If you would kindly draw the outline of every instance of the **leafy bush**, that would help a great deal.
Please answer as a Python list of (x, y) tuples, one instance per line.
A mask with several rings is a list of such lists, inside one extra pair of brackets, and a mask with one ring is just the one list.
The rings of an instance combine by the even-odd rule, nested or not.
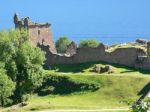
[(12, 96), (15, 89), (15, 83), (7, 76), (6, 71), (2, 68), (0, 68), (0, 105), (2, 106), (7, 105), (10, 101), (9, 96), (10, 98), (11, 94)]
[(99, 84), (86, 81), (81, 81), (73, 79), (67, 76), (54, 75), (50, 75), (44, 78), (44, 80), (43, 85), (38, 89), (39, 95), (44, 95), (52, 93), (55, 94), (68, 94), (74, 92), (85, 91), (89, 90), (94, 91), (99, 89), (100, 87), (100, 85)]
[(22, 99), (21, 97), (22, 102), (24, 102), (28, 101), (29, 97), (30, 99), (30, 94), (26, 94), (22, 95)]
[(88, 40), (82, 40), (79, 45), (80, 48), (87, 47), (95, 48), (99, 46), (100, 42), (94, 39), (90, 39)]
[(139, 103), (134, 105), (132, 108), (131, 112), (149, 112), (150, 110), (150, 98), (148, 98), (143, 101)]
[(60, 37), (56, 42), (56, 48), (58, 53), (66, 53), (67, 47), (71, 42), (68, 38), (69, 37)]

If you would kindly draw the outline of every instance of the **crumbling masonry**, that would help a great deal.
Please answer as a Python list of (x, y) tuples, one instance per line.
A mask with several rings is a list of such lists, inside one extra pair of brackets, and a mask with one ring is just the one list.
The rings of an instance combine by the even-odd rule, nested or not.
[(74, 42), (70, 46), (68, 46), (67, 55), (63, 55), (57, 54), (50, 27), (51, 26), (49, 23), (41, 24), (35, 23), (30, 20), (29, 17), (23, 18), (24, 19), (19, 19), (17, 15), (15, 13), (14, 19), (15, 27), (20, 29), (23, 28), (27, 28), (29, 32), (30, 40), (33, 44), (37, 45), (43, 50), (46, 52), (46, 60), (45, 65), (50, 66), (48, 65), (57, 64), (68, 64), (81, 63), (99, 61), (104, 61), (109, 63), (113, 63), (120, 64), (144, 70), (150, 70), (150, 58), (147, 56), (150, 56), (150, 42), (147, 43), (147, 52), (146, 52), (142, 49), (133, 47), (123, 48), (118, 48), (115, 50), (111, 52), (107, 52), (106, 49), (103, 44), (101, 44), (96, 48), (77, 48)]
[(14, 16), (14, 20), (15, 28), (19, 28), (19, 29), (23, 28), (27, 28), (28, 32), (29, 32), (30, 40), (34, 45), (40, 44), (41, 45), (46, 45), (50, 46), (50, 51), (55, 54), (56, 52), (57, 54), (56, 50), (55, 45), (54, 43), (52, 34), (51, 29), (51, 24), (47, 23), (41, 24), (32, 22), (29, 17), (22, 18), (20, 19), (16, 13)]

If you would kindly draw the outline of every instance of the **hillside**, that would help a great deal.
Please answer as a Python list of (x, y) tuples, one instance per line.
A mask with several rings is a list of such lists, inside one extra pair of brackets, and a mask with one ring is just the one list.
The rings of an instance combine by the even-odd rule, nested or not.
[(34, 96), (28, 101), (29, 105), (23, 108), (23, 110), (45, 109), (66, 108), (78, 108), (82, 109), (89, 108), (114, 108), (124, 108), (128, 107), (127, 102), (130, 101), (135, 101), (139, 98), (138, 94), (143, 87), (150, 81), (150, 77), (144, 76), (118, 76), (108, 75), (110, 76), (104, 75), (99, 75), (101, 76), (96, 75), (92, 75), (82, 76), (85, 74), (82, 74), (78, 75), (71, 75), (68, 77), (72, 77), (76, 79), (76, 80), (80, 79), (81, 80), (90, 80), (94, 81), (98, 83), (102, 83), (103, 87), (97, 91), (95, 92), (90, 92), (80, 93), (65, 95), (52, 95), (41, 97)]
[[(74, 65), (70, 65), (69, 69), (67, 69), (68, 67), (67, 66), (69, 65), (61, 66), (58, 65), (53, 68), (58, 69), (55, 71), (46, 71), (46, 74), (50, 75), (52, 74), (58, 76), (66, 76), (78, 81), (79, 80), (84, 82), (84, 81), (97, 83), (101, 85), (100, 89), (96, 91), (92, 92), (93, 91), (77, 92), (69, 94), (60, 95), (60, 94), (55, 95), (39, 96), (36, 95), (32, 96), (28, 102), (28, 105), (20, 109), (23, 111), (39, 110), (48, 109), (102, 109), (121, 108), (125, 109), (130, 107), (127, 105), (131, 102), (135, 102), (142, 94), (141, 90), (149, 83), (150, 79), (150, 77), (147, 72), (142, 71), (134, 70), (131, 68), (127, 68), (120, 66), (120, 67), (116, 65), (110, 65), (114, 67), (115, 71), (115, 73), (109, 74), (105, 73), (101, 74), (95, 73), (90, 72), (90, 70), (95, 65), (90, 63), (91, 64), (80, 64), (80, 66)], [(105, 65), (109, 65), (105, 63), (103, 63), (100, 64)], [(78, 73), (76, 72), (79, 71)]]

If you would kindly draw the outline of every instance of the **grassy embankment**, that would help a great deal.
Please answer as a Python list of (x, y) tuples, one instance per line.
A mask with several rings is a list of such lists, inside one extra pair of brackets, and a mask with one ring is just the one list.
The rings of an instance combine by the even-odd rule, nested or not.
[[(66, 65), (60, 66), (62, 65), (57, 65), (51, 68), (56, 69), (52, 71), (46, 71), (46, 74), (66, 75), (76, 80), (90, 81), (98, 83), (102, 86), (101, 87), (100, 89), (94, 92), (81, 92), (64, 95), (57, 95), (39, 96), (35, 96), (37, 95), (32, 96), (28, 102), (28, 105), (22, 108), (21, 110), (24, 111), (36, 110), (51, 109), (99, 109), (120, 108), (128, 108), (128, 101), (135, 101), (141, 96), (137, 94), (143, 89), (143, 88), (150, 80), (149, 72), (140, 71), (129, 68), (122, 66), (113, 64), (114, 73), (110, 74), (105, 73), (101, 74), (90, 72), (91, 70), (94, 65), (93, 63), (90, 63), (86, 64)], [(102, 63), (102, 65), (107, 65), (106, 63)]]
[(136, 44), (138, 45), (134, 44), (136, 45), (128, 44), (120, 45), (122, 44), (117, 44), (112, 46), (109, 48), (105, 50), (108, 52), (112, 52), (119, 48), (138, 48), (143, 49), (146, 53), (147, 49), (146, 47), (142, 45), (140, 45)]

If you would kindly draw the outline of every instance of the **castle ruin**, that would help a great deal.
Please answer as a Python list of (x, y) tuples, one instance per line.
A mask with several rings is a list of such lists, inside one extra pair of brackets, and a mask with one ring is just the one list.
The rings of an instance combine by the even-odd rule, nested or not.
[(50, 51), (55, 54), (57, 53), (56, 50), (55, 45), (52, 34), (51, 28), (51, 24), (47, 23), (45, 23), (41, 24), (32, 22), (30, 18), (28, 17), (22, 18), (20, 19), (16, 13), (14, 16), (14, 20), (15, 28), (22, 29), (22, 28), (26, 28), (28, 30), (31, 43), (35, 45), (39, 45), (37, 44), (44, 45), (49, 45), (50, 47)]
[[(88, 48), (90, 47), (84, 48), (77, 48), (76, 44), (73, 42), (68, 46), (67, 55), (63, 55), (57, 54), (57, 53), (53, 39), (50, 24), (48, 23), (41, 24), (32, 22), (29, 17), (28, 17), (20, 19), (19, 18), (15, 13), (14, 18), (15, 28), (19, 28), (19, 29), (23, 28), (27, 28), (29, 32), (30, 41), (35, 45), (36, 45), (46, 52), (46, 58), (45, 65), (47, 66), (55, 64), (68, 64), (83, 63), (90, 62), (103, 61), (108, 63), (112, 63), (124, 65), (126, 66), (144, 70), (150, 70), (150, 57), (149, 59), (150, 53), (150, 42), (148, 42), (144, 45), (145, 47), (143, 48), (147, 49), (147, 52), (143, 49), (134, 47), (134, 44), (133, 47), (118, 48), (111, 52), (108, 52), (106, 47), (104, 46), (106, 45), (101, 44), (96, 48)], [(139, 46), (136, 42), (135, 45), (137, 45)]]

